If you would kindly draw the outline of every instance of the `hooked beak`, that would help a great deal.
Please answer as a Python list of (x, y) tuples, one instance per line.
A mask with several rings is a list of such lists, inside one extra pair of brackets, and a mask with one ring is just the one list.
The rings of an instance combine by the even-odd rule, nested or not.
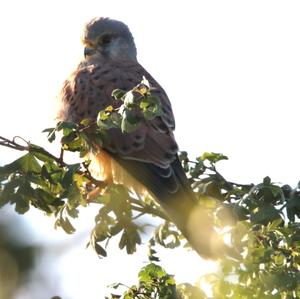
[(84, 50), (84, 57), (87, 58), (90, 56), (91, 56), (95, 53), (95, 49), (87, 47), (85, 47)]

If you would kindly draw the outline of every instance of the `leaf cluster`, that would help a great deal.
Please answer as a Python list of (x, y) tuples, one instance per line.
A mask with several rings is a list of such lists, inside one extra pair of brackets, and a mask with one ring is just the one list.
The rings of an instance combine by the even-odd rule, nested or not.
[[(36, 208), (55, 217), (55, 227), (60, 227), (68, 234), (76, 232), (71, 220), (79, 216), (80, 209), (92, 204), (96, 206), (95, 211), (95, 226), (91, 232), (89, 244), (101, 258), (107, 255), (107, 245), (112, 238), (119, 238), (119, 249), (124, 249), (130, 254), (134, 253), (141, 242), (146, 221), (144, 216), (160, 217), (162, 221), (149, 238), (149, 256), (150, 264), (141, 270), (138, 284), (130, 288), (123, 294), (123, 298), (209, 298), (203, 292), (188, 285), (176, 286), (174, 278), (154, 262), (159, 262), (157, 250), (160, 246), (172, 249), (182, 245), (184, 238), (152, 198), (142, 198), (128, 190), (126, 186), (113, 184), (97, 180), (89, 171), (89, 160), (85, 158), (93, 149), (95, 144), (101, 145), (106, 141), (108, 129), (118, 127), (124, 132), (130, 132), (138, 127), (141, 122), (160, 115), (161, 109), (159, 99), (151, 96), (151, 88), (146, 80), (129, 92), (117, 90), (112, 93), (116, 101), (122, 101), (118, 109), (111, 106), (99, 112), (97, 123), (85, 119), (79, 124), (68, 122), (59, 122), (56, 127), (44, 130), (48, 135), (48, 139), (51, 143), (60, 135), (61, 151), (58, 157), (52, 154), (42, 147), (26, 142), (21, 145), (15, 137), (12, 141), (0, 136), (0, 144), (26, 153), (11, 163), (0, 167), (0, 207), (9, 204), (14, 205), (17, 213), (24, 214), (31, 208)], [(228, 159), (224, 155), (216, 153), (205, 153), (192, 161), (186, 152), (181, 152), (179, 157), (200, 205), (204, 206), (214, 221), (215, 228), (242, 257), (240, 260), (224, 259), (220, 261), (220, 272), (202, 277), (202, 281), (209, 283), (212, 287), (213, 298), (300, 298), (300, 227), (299, 223), (300, 209), (300, 184), (294, 188), (290, 186), (273, 183), (269, 177), (265, 177), (260, 184), (241, 184), (229, 181), (222, 176), (217, 169), (217, 164)], [(78, 163), (65, 163), (64, 152), (76, 153), (79, 157)], [(204, 229), (200, 227), (194, 230)]]
[[(121, 298), (128, 299), (136, 299), (134, 298), (147, 299), (153, 298), (162, 299), (166, 299), (177, 298), (176, 285), (174, 278), (170, 275), (160, 266), (154, 263), (150, 263), (142, 268), (139, 272), (138, 276), (139, 282), (137, 286), (127, 287), (127, 289)], [(118, 283), (110, 286), (115, 289), (124, 285)], [(110, 299), (117, 298), (115, 294), (110, 297)]]
[(10, 164), (0, 167), (0, 207), (9, 204), (15, 205), (15, 211), (23, 215), (32, 207), (39, 209), (49, 216), (54, 215), (56, 228), (60, 227), (68, 234), (74, 233), (75, 229), (71, 220), (79, 216), (79, 208), (92, 204), (99, 206), (99, 210), (95, 217), (95, 226), (91, 233), (90, 244), (99, 256), (107, 256), (105, 248), (112, 237), (119, 235), (119, 249), (125, 249), (130, 254), (135, 253), (137, 245), (141, 244), (141, 234), (143, 229), (136, 222), (138, 218), (146, 214), (151, 214), (161, 217), (165, 217), (163, 213), (157, 206), (153, 207), (153, 201), (149, 199), (145, 201), (139, 199), (124, 186), (99, 181), (93, 177), (89, 170), (89, 161), (83, 160), (74, 164), (67, 164), (64, 160), (65, 151), (76, 152), (82, 157), (93, 148), (87, 140), (92, 137), (89, 131), (90, 127), (89, 123), (79, 125), (67, 122), (60, 122), (56, 127), (44, 130), (47, 134), (50, 142), (54, 141), (57, 134), (62, 134), (60, 139), (62, 151), (59, 157), (54, 156), (43, 148), (30, 143), (25, 146), (18, 144), (15, 140), (11, 141), (5, 140), (16, 149), (28, 152)]
[[(217, 171), (216, 164), (220, 161), (228, 159), (225, 155), (214, 153), (205, 153), (194, 161), (190, 160), (186, 152), (182, 152), (179, 157), (188, 175), (195, 192), (198, 194), (200, 203), (210, 208), (215, 221), (216, 226), (233, 247), (239, 251), (243, 257), (239, 260), (225, 258), (219, 261), (219, 272), (206, 275), (200, 278), (199, 286), (195, 287), (188, 284), (176, 285), (176, 296), (168, 298), (216, 298), (220, 299), (227, 298), (239, 299), (256, 298), (279, 298), (277, 299), (300, 298), (300, 232), (298, 203), (299, 199), (299, 185), (294, 188), (288, 185), (281, 185), (273, 183), (269, 177), (265, 177), (260, 184), (240, 184), (228, 181)], [(174, 248), (180, 244), (181, 236), (172, 224), (165, 222), (156, 228), (156, 234), (149, 242), (149, 255), (150, 261), (159, 261), (155, 248), (158, 244), (165, 247)], [(211, 293), (210, 297), (199, 289), (203, 283), (211, 285)], [(139, 283), (130, 289), (138, 289)], [(132, 298), (141, 298), (137, 296)]]
[(118, 108), (114, 108), (111, 104), (98, 114), (97, 124), (99, 128), (106, 130), (110, 128), (121, 128), (122, 132), (127, 132), (129, 133), (137, 129), (142, 121), (149, 120), (161, 115), (162, 112), (160, 100), (158, 97), (152, 95), (151, 91), (155, 88), (151, 87), (147, 79), (143, 78), (142, 82), (131, 90), (126, 92), (126, 91), (119, 89), (113, 91), (112, 95), (116, 102), (121, 102), (121, 105), (116, 105)]

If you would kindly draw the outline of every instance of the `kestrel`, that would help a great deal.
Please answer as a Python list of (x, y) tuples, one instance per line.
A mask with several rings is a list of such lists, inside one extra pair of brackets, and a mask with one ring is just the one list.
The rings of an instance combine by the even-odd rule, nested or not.
[(204, 257), (213, 258), (221, 254), (224, 248), (205, 213), (199, 209), (196, 199), (178, 157), (178, 147), (173, 134), (175, 127), (175, 122), (171, 104), (165, 91), (158, 83), (137, 61), (137, 52), (133, 37), (127, 26), (119, 21), (102, 17), (93, 20), (86, 25), (83, 36), (84, 52), (84, 57), (73, 74), (66, 80), (61, 93), (61, 103), (58, 118), (65, 121), (79, 122), (85, 118), (96, 119), (98, 112), (110, 106), (122, 105), (112, 98), (112, 91), (116, 89), (130, 90), (140, 83), (144, 75), (154, 89), (151, 94), (160, 98), (162, 110), (162, 114), (151, 120), (142, 120), (137, 129), (130, 133), (123, 132), (117, 128), (111, 128), (108, 132), (110, 138), (98, 148), (98, 153), (94, 155), (94, 168), (98, 168), (98, 175), (104, 180), (111, 180), (116, 183), (122, 183), (139, 193), (145, 190), (159, 203), (169, 218), (174, 222), (197, 252)]

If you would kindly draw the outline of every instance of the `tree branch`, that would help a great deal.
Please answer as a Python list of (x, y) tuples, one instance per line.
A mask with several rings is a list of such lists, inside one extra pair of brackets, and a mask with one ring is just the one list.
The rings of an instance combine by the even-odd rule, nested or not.
[[(2, 136), (0, 136), (0, 146), (11, 148), (18, 151), (27, 151), (33, 153), (39, 153), (47, 156), (56, 162), (59, 166), (63, 167), (67, 167), (69, 165), (63, 161), (63, 152), (64, 154), (63, 148), (60, 153), (60, 157), (57, 157), (52, 154), (43, 148), (38, 146), (33, 145), (29, 142), (22, 138), (18, 136), (15, 137), (11, 140), (8, 139)], [(103, 181), (98, 180), (93, 177), (88, 171), (84, 171), (78, 170), (75, 172), (80, 175), (83, 175), (88, 179), (95, 185), (98, 187), (102, 188), (108, 185)], [(22, 145), (16, 142), (16, 138), (19, 138), (27, 144), (27, 146)]]
[(144, 205), (142, 200), (137, 200), (131, 197), (130, 201), (134, 204), (135, 204), (132, 208), (133, 210), (146, 214), (151, 214), (155, 216), (157, 216), (167, 221), (171, 221), (170, 220), (164, 213), (159, 210), (152, 207), (148, 205)]

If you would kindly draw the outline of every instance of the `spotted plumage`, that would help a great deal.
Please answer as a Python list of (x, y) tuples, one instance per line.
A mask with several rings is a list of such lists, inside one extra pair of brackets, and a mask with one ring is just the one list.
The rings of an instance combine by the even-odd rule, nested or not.
[(111, 105), (116, 108), (122, 104), (114, 100), (111, 95), (113, 90), (119, 88), (129, 91), (140, 82), (144, 75), (154, 89), (152, 94), (160, 98), (162, 109), (162, 115), (151, 120), (142, 119), (138, 128), (130, 133), (123, 132), (119, 129), (113, 128), (108, 131), (109, 139), (97, 147), (99, 152), (93, 155), (94, 168), (101, 179), (112, 180), (117, 183), (123, 183), (137, 191), (145, 190), (158, 201), (169, 217), (179, 228), (199, 254), (208, 257), (216, 257), (223, 249), (223, 243), (220, 242), (207, 217), (200, 211), (196, 200), (187, 178), (177, 156), (178, 147), (173, 134), (175, 127), (175, 122), (171, 104), (165, 91), (143, 67), (138, 63), (136, 49), (132, 35), (124, 23), (106, 18), (99, 18), (93, 20), (86, 26), (82, 40), (85, 47), (85, 59), (81, 61), (76, 70), (64, 84), (61, 95), (61, 104), (58, 119), (79, 122), (85, 118), (95, 119), (99, 111)]

